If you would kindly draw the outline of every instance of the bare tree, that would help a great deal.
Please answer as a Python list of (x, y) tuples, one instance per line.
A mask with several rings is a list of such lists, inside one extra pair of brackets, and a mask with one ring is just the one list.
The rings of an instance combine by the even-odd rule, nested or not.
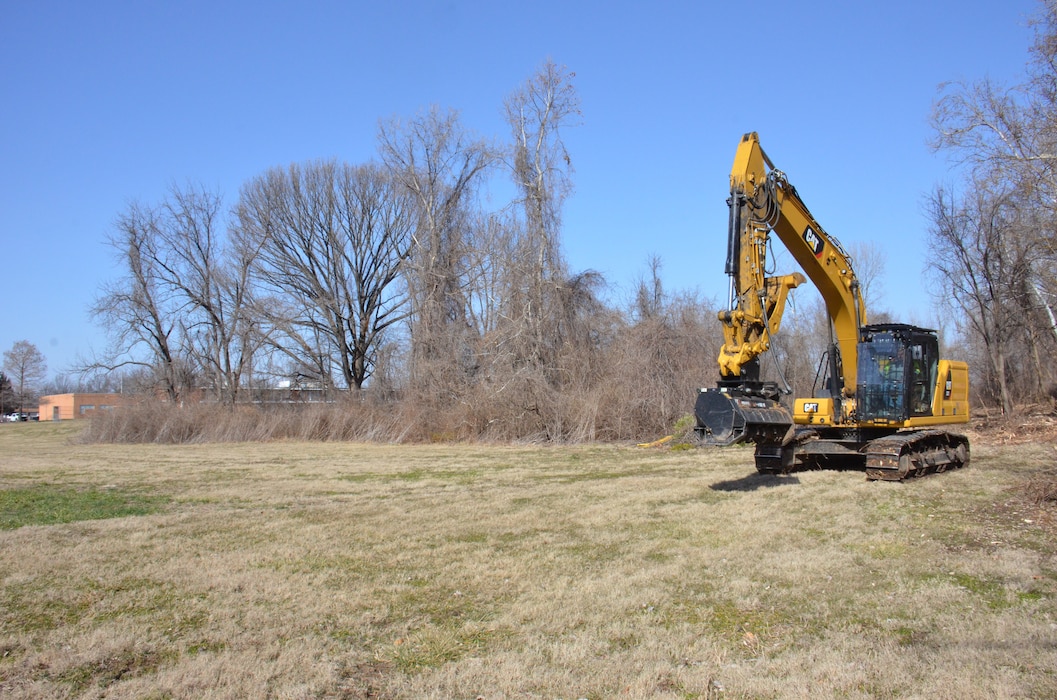
[(507, 269), (516, 256), (517, 237), (509, 215), (505, 213), (481, 213), (468, 217), (468, 243), (465, 256), (466, 293), (468, 305), (468, 321), (480, 336), (494, 335), (504, 321), (506, 292), (505, 287)]
[(648, 320), (659, 316), (664, 313), (665, 305), (665, 294), (661, 276), (662, 262), (659, 256), (651, 255), (646, 263), (649, 269), (649, 278), (641, 277), (638, 282), (635, 293), (635, 297), (632, 309), (632, 317), (639, 321)]
[(885, 267), (885, 252), (871, 241), (860, 241), (851, 244), (848, 249), (854, 263), (856, 278), (859, 282), (862, 295), (871, 321), (873, 316), (880, 312), (879, 301), (883, 294), (883, 278)]
[[(948, 151), (966, 165), (973, 186), (1017, 190), (1029, 194), (1040, 226), (1029, 233), (1037, 243), (1036, 255), (1026, 278), (1036, 291), (1035, 302), (1049, 317), (1057, 316), (1052, 300), (1057, 292), (1057, 180), (1057, 104), (1051, 83), (1057, 82), (1057, 17), (1054, 3), (1047, 3), (1047, 16), (1035, 48), (1035, 78), (1024, 85), (1006, 88), (987, 80), (972, 84), (959, 83), (948, 86), (932, 115), (935, 132), (934, 147)], [(1057, 324), (1050, 323), (1048, 330), (1057, 340)]]
[(222, 197), (194, 184), (180, 189), (174, 185), (160, 204), (151, 208), (133, 204), (118, 220), (116, 233), (109, 242), (119, 253), (125, 272), (123, 278), (105, 288), (92, 311), (111, 331), (112, 346), (108, 355), (81, 370), (132, 366), (152, 367), (168, 399), (177, 402), (196, 376), (205, 380), (217, 400), (232, 404), (236, 401), (244, 376), (250, 366), (257, 339), (249, 301), (248, 272), (255, 250), (231, 246), (223, 228)]
[(44, 395), (51, 395), (73, 393), (81, 391), (81, 386), (76, 377), (63, 373), (56, 373), (48, 382), (43, 385), (41, 392)]
[(513, 138), (510, 167), (524, 207), (527, 229), (537, 247), (538, 267), (543, 270), (560, 266), (558, 256), (561, 241), (557, 238), (561, 223), (561, 208), (572, 187), (571, 179), (572, 163), (562, 138), (562, 129), (578, 124), (581, 115), (579, 97), (572, 83), (575, 74), (549, 60), (524, 85), (508, 97), (505, 104), (506, 116)]
[(326, 161), (272, 170), (243, 187), (238, 208), (240, 249), (254, 251), (252, 270), (265, 296), (257, 306), (267, 319), (273, 345), (326, 382), (335, 371), (346, 388), (361, 388), (372, 373), (378, 348), (386, 330), (407, 317), (406, 295), (399, 273), (411, 247), (412, 212), (408, 197), (384, 169), (371, 165), (357, 167)]
[(164, 271), (159, 263), (162, 258), (159, 236), (159, 214), (155, 209), (132, 203), (118, 219), (109, 243), (116, 251), (125, 272), (120, 279), (105, 285), (90, 311), (109, 332), (111, 345), (104, 357), (93, 360), (80, 369), (84, 372), (101, 369), (112, 370), (130, 366), (148, 367), (155, 375), (156, 382), (171, 402), (178, 402), (189, 383), (190, 372), (185, 358), (179, 351), (179, 311), (181, 303), (165, 281)]
[(461, 126), (457, 113), (433, 108), (404, 123), (395, 119), (380, 125), (379, 142), (383, 161), (391, 174), (414, 199), (416, 210), (416, 219), (406, 277), (412, 305), (411, 330), (411, 369), (418, 385), (428, 392), (458, 384), (460, 373), (472, 372), (475, 365), (467, 288), (467, 255), (473, 248), (468, 238), (471, 232), (471, 207), (484, 175), (495, 161), (494, 149), (484, 141), (473, 136)]
[[(1057, 119), (1057, 1), (1045, 0), (1033, 24), (1035, 33), (1025, 82), (1008, 87), (989, 80), (948, 84), (936, 105), (932, 121), (935, 132), (933, 146), (950, 154), (966, 168), (966, 193), (960, 205), (948, 194), (944, 203), (935, 194), (931, 206), (934, 222), (951, 220), (942, 213), (963, 210), (974, 224), (968, 228), (980, 232), (982, 222), (994, 221), (985, 212), (1001, 211), (1004, 234), (971, 236), (959, 246), (976, 254), (976, 266), (989, 284), (983, 289), (989, 297), (1000, 297), (1001, 306), (991, 312), (1005, 315), (992, 321), (1016, 324), (1013, 334), (1003, 332), (996, 338), (987, 317), (972, 320), (971, 329), (983, 346), (1003, 409), (1010, 410), (1008, 377), (1031, 375), (1033, 380), (1020, 387), (1027, 395), (1040, 394), (1052, 371), (1042, 357), (1057, 349), (1057, 314), (1053, 300), (1057, 299)], [(1015, 232), (1010, 232), (1008, 213), (1016, 207)], [(979, 245), (1001, 247), (981, 251)], [(1015, 252), (1016, 265), (1011, 264), (1011, 252)]]
[(244, 375), (250, 366), (257, 341), (255, 321), (250, 314), (248, 274), (256, 253), (255, 248), (229, 244), (222, 227), (222, 197), (201, 187), (191, 186), (181, 189), (174, 186), (159, 208), (157, 222), (157, 258), (154, 262), (162, 283), (176, 296), (180, 310), (178, 325), (184, 349), (209, 383), (217, 400), (230, 404), (236, 403)]
[(1042, 0), (1040, 14), (1031, 21), (1035, 31), (1035, 41), (1029, 51), (1026, 80), (1021, 84), (1005, 86), (988, 79), (971, 82), (954, 82), (946, 84), (933, 112), (934, 148), (945, 150), (970, 167), (978, 182), (982, 176), (1006, 182), (1034, 182), (1039, 195), (1037, 203), (1052, 210), (1057, 204), (1057, 124), (1053, 118), (1057, 111), (1057, 1)]
[(1019, 237), (1018, 212), (1010, 196), (994, 196), (988, 188), (976, 188), (961, 202), (941, 188), (937, 188), (929, 202), (931, 255), (928, 267), (934, 278), (941, 302), (950, 306), (985, 347), (988, 370), (984, 375), (1003, 411), (1009, 414), (1013, 409), (1013, 394), (1010, 384), (1010, 367), (1016, 340), (1026, 325), (1023, 310), (1023, 284), (1030, 266), (1030, 252)]
[(512, 315), (520, 317), (528, 325), (533, 343), (530, 353), (532, 360), (545, 365), (548, 344), (553, 350), (555, 322), (561, 320), (559, 289), (568, 278), (560, 251), (561, 209), (572, 188), (572, 162), (562, 138), (563, 129), (578, 124), (581, 116), (579, 96), (572, 82), (575, 74), (548, 59), (526, 83), (507, 98), (505, 105), (506, 117), (512, 136), (509, 164), (525, 219), (521, 244), (528, 254), (520, 259), (530, 265), (523, 278), (526, 285), (521, 294), (511, 296), (511, 302), (520, 304), (520, 308), (512, 310)]
[(27, 340), (15, 341), (10, 350), (5, 352), (3, 366), (10, 374), (12, 384), (14, 388), (19, 412), (24, 412), (27, 401), (32, 400), (35, 386), (43, 381), (46, 377), (47, 367), (46, 359), (36, 346)]

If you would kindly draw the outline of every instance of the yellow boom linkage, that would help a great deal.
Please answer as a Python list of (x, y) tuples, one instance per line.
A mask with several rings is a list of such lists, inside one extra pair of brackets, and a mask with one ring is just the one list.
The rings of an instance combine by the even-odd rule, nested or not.
[[(767, 247), (771, 230), (778, 237), (822, 295), (834, 327), (837, 342), (845, 361), (854, 366), (858, 327), (866, 323), (865, 307), (848, 255), (834, 237), (828, 236), (811, 214), (782, 171), (775, 169), (760, 144), (756, 132), (744, 135), (737, 150), (732, 169), (727, 272), (732, 281), (731, 309), (720, 313), (725, 342), (719, 357), (721, 378), (741, 378), (743, 368), (769, 348), (770, 337), (778, 332), (788, 292), (806, 281), (801, 273), (772, 277), (765, 277)], [(853, 366), (847, 384), (855, 386)]]

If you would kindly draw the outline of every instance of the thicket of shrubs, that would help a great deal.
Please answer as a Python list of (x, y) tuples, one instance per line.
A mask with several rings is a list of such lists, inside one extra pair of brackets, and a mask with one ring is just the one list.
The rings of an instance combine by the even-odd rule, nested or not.
[(470, 372), (436, 371), (427, 384), (407, 377), (359, 391), (336, 392), (327, 404), (241, 404), (234, 406), (207, 401), (175, 403), (151, 397), (92, 419), (81, 439), (94, 442), (194, 442), (298, 439), (409, 442), (477, 440), (549, 442), (622, 441), (652, 440), (668, 434), (679, 419), (692, 412), (697, 388), (713, 384), (718, 374), (716, 358), (721, 337), (713, 305), (690, 298), (668, 302), (660, 314), (631, 323), (614, 323), (613, 317), (600, 314), (592, 322), (591, 343), (567, 344), (546, 367), (498, 361)]

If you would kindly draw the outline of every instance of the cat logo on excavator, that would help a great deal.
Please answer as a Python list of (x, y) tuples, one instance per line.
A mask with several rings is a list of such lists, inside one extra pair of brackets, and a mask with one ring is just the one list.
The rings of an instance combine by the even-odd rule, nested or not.
[(803, 235), (804, 240), (812, 250), (812, 251), (816, 258), (820, 258), (822, 254), (825, 244), (823, 239), (817, 235), (815, 231), (809, 226), (806, 229)]

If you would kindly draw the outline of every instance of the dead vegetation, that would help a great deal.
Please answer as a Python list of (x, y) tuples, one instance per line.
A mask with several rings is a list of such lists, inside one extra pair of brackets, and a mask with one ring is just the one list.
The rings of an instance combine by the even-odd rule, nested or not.
[(1052, 407), (1035, 405), (1023, 408), (1011, 417), (996, 413), (980, 412), (974, 415), (970, 436), (974, 445), (1009, 446), (1037, 445), (1044, 456), (1038, 468), (1026, 470), (1010, 488), (1008, 498), (997, 507), (1009, 511), (1014, 519), (1028, 518), (1057, 535), (1057, 414)]
[(975, 445), (972, 467), (903, 484), (872, 483), (853, 473), (819, 471), (772, 479), (755, 474), (749, 449), (677, 450), (591, 445), (555, 447), (455, 444), (393, 445), (289, 440), (258, 443), (113, 445), (72, 443), (74, 425), (22, 424), (0, 428), (0, 491), (9, 492), (49, 485), (68, 491), (112, 491), (151, 500), (155, 509), (140, 515), (52, 524), (31, 521), (0, 532), (0, 696), (14, 698), (168, 697), (501, 698), (1054, 697), (1057, 693), (1057, 569), (1053, 533), (1038, 516), (1044, 509), (1016, 496), (1016, 484), (1054, 465), (1051, 444)]
[(1031, 442), (1045, 442), (1057, 445), (1057, 408), (1053, 405), (1034, 404), (1019, 408), (1016, 412), (1010, 415), (1005, 415), (995, 409), (973, 411), (970, 433), (975, 442), (996, 445), (1013, 445)]
[(1057, 467), (1042, 471), (1027, 478), (1020, 489), (1025, 498), (1037, 506), (1057, 504)]

